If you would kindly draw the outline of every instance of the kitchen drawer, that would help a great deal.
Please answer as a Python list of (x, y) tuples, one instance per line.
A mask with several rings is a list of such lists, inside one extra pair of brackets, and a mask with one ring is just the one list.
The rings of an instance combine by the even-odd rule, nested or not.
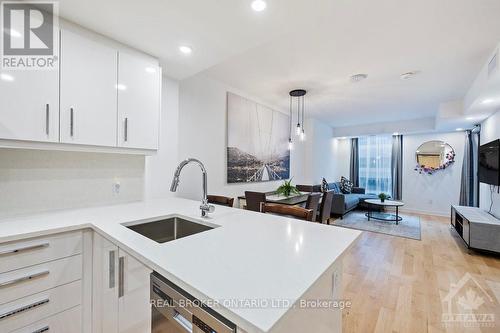
[(53, 333), (81, 333), (82, 329), (81, 306), (78, 306), (73, 308), (41, 320), (33, 324), (31, 324), (20, 329), (10, 332), (13, 333), (40, 333), (44, 332)]
[(81, 304), (82, 296), (82, 285), (81, 280), (71, 283), (13, 301), (5, 304), (0, 305), (0, 332), (10, 332), (41, 320)]
[(22, 268), (82, 253), (82, 231), (65, 233), (50, 236), (0, 244), (0, 273)]
[(82, 255), (77, 255), (67, 258), (65, 258), (28, 267), (21, 269), (4, 273), (0, 273), (0, 304), (2, 304), (27, 296), (65, 284), (78, 280), (82, 278)]

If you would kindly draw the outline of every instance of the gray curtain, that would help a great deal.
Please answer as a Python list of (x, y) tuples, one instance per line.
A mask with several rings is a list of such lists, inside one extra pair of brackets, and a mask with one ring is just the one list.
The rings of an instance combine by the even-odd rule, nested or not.
[(477, 164), (477, 158), (479, 143), (479, 129), (475, 128), (474, 130), (469, 130), (465, 132), (465, 139), (464, 154), (461, 177), (460, 196), (459, 204), (462, 206), (467, 206), (478, 207), (479, 200), (478, 199), (478, 191)]
[(393, 135), (392, 152), (392, 159), (391, 163), (392, 175), (392, 198), (395, 200), (402, 200), (402, 180), (403, 158), (403, 135)]
[(359, 157), (358, 142), (358, 138), (352, 138), (351, 141), (350, 167), (350, 181), (353, 183), (354, 187), (359, 187)]

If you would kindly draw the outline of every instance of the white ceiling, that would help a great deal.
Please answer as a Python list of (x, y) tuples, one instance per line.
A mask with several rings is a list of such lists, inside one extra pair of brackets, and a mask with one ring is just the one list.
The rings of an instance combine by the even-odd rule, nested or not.
[[(348, 126), (370, 123), (432, 117), (437, 114), (440, 103), (462, 98), (489, 55), (500, 40), (500, 0), (376, 0), (267, 0), (269, 9), (258, 14), (250, 9), (250, 0), (151, 0), (141, 1), (119, 0), (60, 0), (60, 16), (161, 58), (165, 74), (181, 80), (200, 72), (283, 109), (288, 109), (288, 91), (294, 88), (308, 89), (306, 105), (309, 114), (335, 127)], [(177, 47), (181, 44), (191, 45), (195, 50), (189, 58), (180, 54)], [(349, 81), (349, 76), (357, 73), (368, 73), (368, 80), (354, 84)], [(416, 78), (404, 81), (399, 78), (399, 74), (413, 70), (422, 71)]]

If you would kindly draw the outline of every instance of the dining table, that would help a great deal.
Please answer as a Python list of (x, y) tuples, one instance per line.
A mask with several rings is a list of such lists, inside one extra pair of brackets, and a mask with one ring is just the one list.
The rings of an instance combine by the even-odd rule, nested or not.
[[(289, 205), (293, 206), (294, 205), (299, 205), (303, 206), (307, 201), (309, 192), (302, 192), (298, 194), (291, 195), (287, 197), (282, 195), (278, 195), (274, 190), (273, 192), (266, 192), (266, 203), (271, 203)], [(238, 197), (241, 207), (241, 200), (245, 200), (245, 195)]]

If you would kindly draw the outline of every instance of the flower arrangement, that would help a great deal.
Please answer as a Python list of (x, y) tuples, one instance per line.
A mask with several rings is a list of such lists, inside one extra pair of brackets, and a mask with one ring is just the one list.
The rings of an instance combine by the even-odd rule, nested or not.
[(300, 192), (296, 187), (292, 185), (292, 179), (291, 179), (288, 181), (285, 180), (283, 184), (277, 188), (276, 192), (278, 195), (282, 195), (286, 197), (288, 197), (292, 194), (300, 194)]
[(437, 168), (418, 164), (417, 165), (414, 170), (418, 172), (420, 174), (424, 173), (430, 175), (434, 174), (436, 171), (443, 170), (447, 168), (452, 165), (455, 161), (455, 155), (456, 155), (454, 151), (450, 152), (445, 155), (445, 162)]

